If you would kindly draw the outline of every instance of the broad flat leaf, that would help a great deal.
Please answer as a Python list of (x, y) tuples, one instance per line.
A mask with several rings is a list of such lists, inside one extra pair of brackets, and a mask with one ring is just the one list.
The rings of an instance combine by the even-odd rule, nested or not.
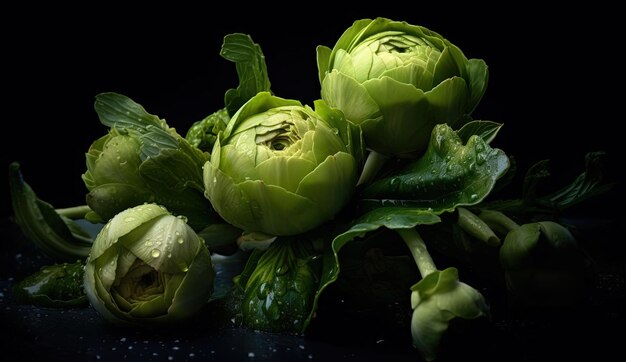
[(441, 220), (436, 214), (429, 210), (410, 208), (386, 207), (372, 210), (357, 219), (348, 230), (336, 236), (330, 245), (324, 250), (322, 275), (320, 283), (315, 296), (313, 306), (303, 328), (304, 331), (310, 323), (316, 309), (319, 298), (326, 287), (336, 281), (338, 277), (340, 269), (339, 260), (339, 252), (344, 245), (357, 237), (362, 236), (369, 232), (374, 231), (382, 227), (386, 227), (390, 229), (412, 228), (418, 225), (428, 225), (437, 223)]
[(464, 146), (458, 135), (448, 125), (442, 124), (434, 128), (426, 153), (418, 160), (397, 173), (374, 182), (363, 191), (364, 204), (370, 207), (383, 206), (404, 206), (430, 209), (437, 214), (447, 211), (453, 211), (457, 206), (478, 204), (489, 194), (498, 178), (503, 175), (509, 165), (508, 158), (502, 150), (492, 148), (479, 136), (473, 135)]

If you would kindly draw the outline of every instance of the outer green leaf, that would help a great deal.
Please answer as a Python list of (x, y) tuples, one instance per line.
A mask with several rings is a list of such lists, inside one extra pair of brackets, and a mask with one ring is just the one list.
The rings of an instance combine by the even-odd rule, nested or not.
[(319, 274), (321, 267), (320, 253), (314, 250), (309, 240), (287, 238), (275, 240), (267, 250), (257, 252), (261, 257), (253, 258), (247, 263), (246, 268), (250, 274), (243, 274), (243, 278), (239, 278), (239, 283), (243, 284), (245, 294), (242, 304), (243, 322), (250, 328), (276, 332), (302, 332), (313, 305), (313, 297), (319, 282)]
[(470, 59), (467, 64), (467, 71), (469, 79), (469, 90), (470, 98), (467, 111), (468, 114), (474, 110), (482, 98), (486, 90), (489, 77), (487, 64), (481, 59)]
[(126, 184), (114, 183), (107, 183), (94, 188), (86, 195), (86, 201), (90, 208), (97, 211), (98, 216), (105, 220), (109, 220), (119, 212), (133, 206), (139, 205), (145, 202), (154, 202), (154, 196), (145, 189)]
[(94, 107), (102, 124), (112, 128), (125, 128), (132, 129), (143, 134), (147, 132), (153, 127), (165, 131), (169, 130), (165, 122), (154, 115), (147, 113), (143, 107), (126, 96), (116, 93), (111, 92), (107, 93), (101, 93), (96, 96), (96, 101)]
[(29, 276), (15, 285), (13, 291), (16, 301), (20, 303), (31, 303), (38, 306), (45, 307), (72, 307), (84, 305), (88, 303), (87, 298), (83, 289), (83, 272), (84, 264), (81, 260), (71, 264), (57, 264), (48, 266), (44, 266), (41, 270)]
[(489, 145), (497, 135), (503, 124), (490, 121), (478, 120), (474, 120), (464, 125), (460, 129), (456, 131), (458, 135), (463, 143), (467, 143), (472, 135), (476, 135), (481, 137)]
[(332, 50), (325, 46), (320, 45), (316, 47), (317, 61), (318, 71), (320, 84), (321, 84), (328, 71), (329, 67), (330, 57)]
[(198, 232), (198, 236), (202, 238), (205, 242), (205, 244), (209, 250), (227, 245), (231, 245), (235, 243), (237, 238), (242, 235), (243, 231), (227, 223), (216, 223), (208, 226)]
[(331, 107), (341, 109), (347, 119), (354, 123), (359, 124), (368, 119), (376, 119), (381, 118), (380, 109), (376, 102), (368, 93), (366, 88), (354, 79), (343, 74), (334, 69), (324, 79), (322, 83), (322, 98), (326, 100)]
[(195, 122), (189, 129), (185, 137), (189, 143), (203, 151), (210, 152), (218, 136), (219, 132), (225, 129), (230, 117), (226, 108), (223, 108), (199, 121)]
[(9, 167), (9, 181), (11, 193), (11, 201), (15, 220), (25, 235), (39, 247), (41, 251), (55, 260), (64, 261), (72, 261), (78, 258), (84, 258), (88, 255), (91, 248), (91, 239), (83, 236), (87, 233), (83, 230), (77, 233), (72, 231), (82, 228), (67, 218), (62, 218), (51, 205), (39, 199), (29, 185), (24, 181), (17, 162), (13, 162)]
[(374, 182), (363, 191), (363, 197), (380, 205), (399, 205), (428, 208), (437, 213), (454, 210), (457, 206), (477, 204), (487, 196), (500, 176), (504, 174), (509, 165), (507, 156), (500, 149), (491, 149), (480, 136), (471, 136), (467, 144), (463, 145), (458, 135), (448, 125), (437, 125), (433, 131), (427, 151), (422, 158), (406, 167), (398, 173)]
[(605, 152), (591, 152), (586, 155), (586, 169), (572, 183), (549, 195), (537, 195), (537, 188), (540, 183), (550, 176), (548, 160), (540, 161), (528, 170), (524, 180), (522, 199), (502, 200), (496, 200), (482, 206), (487, 209), (497, 210), (531, 219), (538, 214), (557, 216), (567, 209), (592, 197), (606, 193), (614, 187), (616, 183), (606, 179), (602, 171), (601, 162)]
[(315, 295), (313, 307), (303, 327), (305, 330), (312, 319), (318, 303), (319, 299), (325, 288), (337, 280), (340, 271), (339, 258), (339, 252), (344, 245), (355, 238), (383, 227), (394, 229), (412, 228), (418, 225), (431, 225), (439, 222), (440, 218), (434, 213), (428, 210), (412, 208), (406, 208), (386, 207), (372, 210), (354, 221), (348, 230), (336, 236), (329, 247), (324, 250), (322, 277)]
[(228, 90), (225, 95), (225, 105), (230, 116), (234, 115), (239, 108), (251, 98), (258, 93), (262, 91), (269, 91), (271, 85), (268, 76), (264, 55), (259, 45), (253, 42), (252, 38), (249, 35), (238, 33), (227, 35), (224, 39), (220, 55), (226, 59), (235, 63), (240, 82), (237, 88)]

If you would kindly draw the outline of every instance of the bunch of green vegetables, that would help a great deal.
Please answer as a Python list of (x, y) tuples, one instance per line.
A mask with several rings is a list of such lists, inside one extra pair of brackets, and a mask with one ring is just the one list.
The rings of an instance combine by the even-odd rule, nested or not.
[[(24, 301), (49, 305), (77, 305), (86, 298), (103, 317), (116, 323), (155, 324), (182, 322), (205, 307), (212, 298), (215, 277), (211, 256), (235, 245), (248, 260), (233, 282), (229, 295), (237, 320), (249, 328), (273, 332), (304, 333), (314, 321), (322, 293), (334, 284), (336, 293), (351, 293), (345, 282), (351, 278), (369, 278), (385, 265), (400, 268), (399, 257), (414, 259), (416, 268), (409, 268), (409, 287), (394, 290), (395, 275), (376, 287), (356, 292), (364, 299), (410, 301), (410, 331), (414, 345), (425, 358), (434, 360), (441, 339), (453, 319), (474, 319), (490, 315), (488, 303), (478, 290), (461, 281), (462, 266), (476, 266), (504, 279), (511, 295), (530, 305), (562, 305), (586, 287), (589, 261), (558, 216), (565, 209), (609, 189), (598, 168), (600, 153), (588, 154), (587, 169), (574, 183), (550, 195), (538, 195), (535, 188), (546, 172), (545, 162), (528, 171), (520, 200), (495, 200), (487, 197), (512, 179), (513, 167), (505, 152), (490, 145), (503, 125), (470, 117), (488, 87), (488, 68), (482, 59), (468, 59), (459, 48), (438, 34), (423, 27), (382, 18), (357, 20), (338, 40), (333, 49), (320, 45), (316, 51), (322, 97), (311, 106), (272, 94), (262, 49), (246, 34), (226, 35), (220, 55), (236, 64), (240, 85), (225, 92), (224, 107), (193, 125), (183, 137), (164, 121), (123, 95), (108, 92), (96, 96), (95, 112), (110, 132), (93, 142), (86, 154), (87, 169), (82, 177), (87, 188), (86, 206), (59, 210), (38, 198), (21, 176), (17, 162), (9, 167), (15, 221), (42, 252), (61, 262), (84, 260), (85, 269), (64, 264), (48, 267), (14, 287)], [(93, 241), (75, 221), (82, 218), (104, 226)], [(459, 262), (460, 268), (436, 266), (428, 248)], [(350, 245), (377, 256), (375, 265), (366, 262), (364, 253), (348, 252)], [(407, 245), (399, 255), (383, 255), (390, 245)]]

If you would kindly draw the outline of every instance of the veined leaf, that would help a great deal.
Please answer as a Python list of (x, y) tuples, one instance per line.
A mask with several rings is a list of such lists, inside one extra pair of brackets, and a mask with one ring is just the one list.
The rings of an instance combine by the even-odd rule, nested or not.
[(440, 124), (433, 129), (428, 148), (422, 157), (399, 172), (374, 182), (363, 191), (364, 204), (366, 207), (399, 206), (430, 209), (437, 214), (447, 211), (453, 211), (457, 206), (478, 204), (489, 194), (498, 178), (503, 175), (510, 163), (504, 152), (498, 149), (491, 148), (481, 136), (472, 135), (464, 145), (461, 139), (448, 125)]
[(228, 111), (228, 114), (232, 117), (239, 108), (251, 98), (258, 93), (262, 91), (269, 91), (271, 85), (268, 76), (264, 55), (259, 45), (253, 42), (252, 38), (249, 35), (238, 33), (226, 35), (220, 54), (224, 58), (235, 63), (240, 83), (236, 89), (229, 89), (225, 95), (225, 105)]
[(382, 227), (386, 227), (390, 229), (395, 229), (412, 228), (418, 225), (428, 225), (437, 223), (441, 220), (434, 212), (422, 209), (413, 208), (385, 207), (372, 210), (357, 219), (348, 230), (336, 236), (330, 245), (324, 250), (322, 276), (314, 298), (313, 307), (302, 329), (306, 329), (312, 319), (317, 306), (318, 301), (325, 288), (337, 280), (340, 271), (339, 258), (339, 252), (344, 245), (357, 237), (362, 236), (369, 232), (374, 231)]

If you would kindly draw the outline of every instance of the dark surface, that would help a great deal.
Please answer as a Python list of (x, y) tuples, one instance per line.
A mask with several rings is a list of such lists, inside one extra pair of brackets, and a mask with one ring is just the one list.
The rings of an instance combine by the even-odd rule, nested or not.
[[(233, 65), (218, 56), (223, 36), (234, 31), (248, 33), (264, 48), (274, 93), (311, 104), (319, 95), (314, 49), (317, 44), (332, 46), (341, 33), (357, 18), (384, 16), (430, 27), (461, 47), (468, 57), (484, 58), (490, 68), (490, 83), (485, 96), (473, 116), (505, 123), (494, 145), (517, 159), (521, 171), (540, 159), (551, 158), (556, 182), (570, 180), (582, 170), (584, 153), (597, 149), (610, 152), (609, 172), (617, 173), (622, 134), (614, 129), (623, 113), (616, 94), (604, 86), (616, 79), (617, 57), (606, 54), (612, 48), (610, 11), (602, 13), (590, 7), (553, 10), (531, 6), (509, 9), (450, 8), (448, 3), (435, 10), (420, 5), (420, 11), (374, 9), (355, 10), (344, 14), (328, 8), (274, 12), (269, 16), (255, 15), (263, 9), (246, 10), (256, 16), (247, 18), (234, 9), (146, 9), (136, 12), (107, 3), (94, 9), (11, 9), (2, 13), (13, 21), (2, 22), (3, 56), (3, 119), (2, 166), (19, 160), (23, 173), (40, 197), (59, 208), (84, 203), (85, 188), (79, 175), (85, 171), (84, 155), (92, 141), (106, 133), (93, 111), (94, 95), (108, 90), (126, 94), (182, 132), (197, 120), (223, 106), (223, 92), (237, 83)], [(408, 330), (384, 323), (388, 316), (398, 316), (399, 324), (406, 323), (407, 309), (393, 305), (374, 311), (355, 312), (339, 300), (327, 300), (321, 305), (311, 336), (303, 337), (262, 333), (235, 327), (225, 321), (200, 319), (191, 327), (166, 331), (146, 331), (110, 328), (90, 308), (63, 310), (14, 305), (9, 286), (46, 263), (11, 223), (7, 179), (2, 177), (0, 272), (0, 324), (6, 337), (0, 338), (1, 360), (39, 358), (47, 360), (170, 360), (340, 360), (419, 360), (419, 356), (411, 346)], [(584, 239), (584, 245), (596, 262), (596, 284), (576, 308), (542, 311), (513, 308), (501, 290), (487, 283), (475, 284), (491, 303), (493, 319), (450, 336), (441, 360), (502, 360), (519, 361), (576, 359), (608, 360), (612, 353), (623, 354), (626, 264), (623, 237), (619, 237), (624, 217)], [(622, 198), (614, 198), (591, 211), (609, 215), (621, 205)]]
[[(341, 299), (331, 292), (323, 299), (308, 336), (276, 334), (250, 330), (235, 325), (226, 316), (222, 302), (214, 302), (189, 325), (156, 330), (114, 327), (108, 324), (90, 307), (63, 309), (41, 308), (29, 305), (16, 305), (12, 298), (11, 286), (49, 260), (40, 256), (15, 225), (3, 219), (1, 225), (7, 248), (3, 249), (0, 279), (0, 324), (5, 332), (0, 349), (11, 360), (34, 358), (49, 360), (261, 360), (296, 360), (413, 361), (421, 359), (411, 345), (409, 326), (410, 311), (405, 303), (397, 303), (371, 308), (355, 307), (348, 298)], [(626, 266), (623, 247), (608, 239), (616, 224), (610, 224), (597, 234), (593, 244), (582, 243), (595, 261), (594, 286), (573, 307), (532, 309), (513, 304), (503, 290), (471, 270), (460, 268), (463, 280), (477, 288), (484, 294), (491, 306), (492, 319), (454, 325), (443, 341), (440, 361), (451, 361), (463, 359), (477, 360), (538, 361), (571, 358), (578, 360), (608, 360), (622, 349), (623, 329), (626, 322)], [(240, 261), (229, 258), (215, 263), (219, 283), (228, 283), (241, 266)]]

